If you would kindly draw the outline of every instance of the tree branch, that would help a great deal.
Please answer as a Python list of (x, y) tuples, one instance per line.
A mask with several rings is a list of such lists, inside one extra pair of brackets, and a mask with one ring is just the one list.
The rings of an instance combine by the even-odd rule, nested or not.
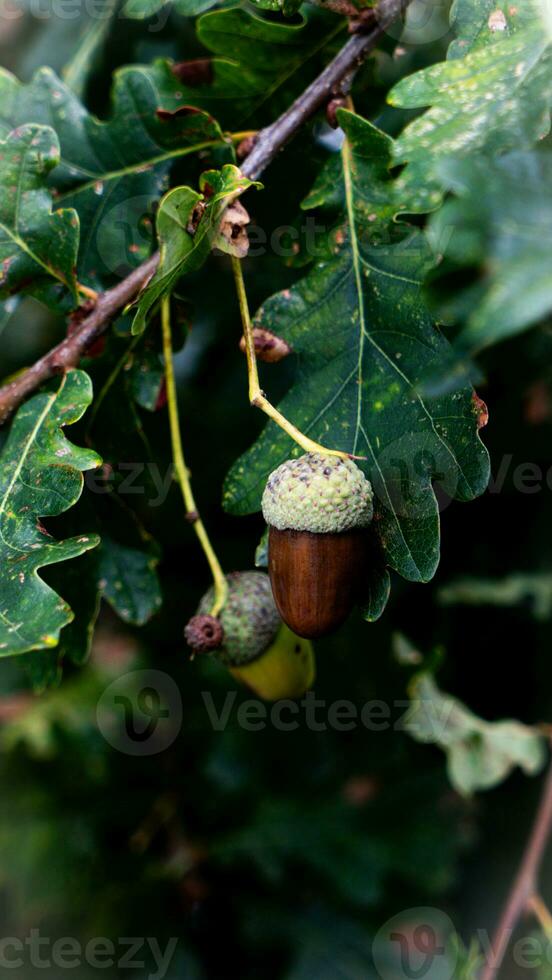
[[(241, 165), (242, 173), (255, 180), (274, 159), (277, 154), (308, 118), (329, 99), (336, 86), (376, 45), (389, 26), (412, 0), (381, 0), (374, 14), (375, 25), (369, 33), (352, 36), (334, 59), (281, 117), (259, 133), (252, 150)], [(117, 313), (135, 298), (154, 273), (159, 261), (159, 254), (155, 254), (114, 287), (99, 296), (93, 309), (73, 333), (33, 365), (0, 389), (0, 426), (25, 398), (54, 375), (78, 364), (85, 352), (107, 328)]]
[(156, 252), (151, 258), (137, 268), (113, 288), (99, 295), (93, 309), (74, 332), (12, 381), (0, 388), (0, 425), (4, 422), (26, 397), (47, 380), (69, 368), (77, 366), (81, 358), (98, 337), (105, 331), (116, 314), (134, 299), (156, 270), (160, 258)]
[(542, 797), (528, 842), (517, 874), (513, 884), (493, 939), (489, 957), (481, 975), (481, 980), (495, 980), (504, 959), (513, 932), (521, 917), (528, 912), (538, 895), (538, 874), (552, 830), (552, 762), (548, 772)]

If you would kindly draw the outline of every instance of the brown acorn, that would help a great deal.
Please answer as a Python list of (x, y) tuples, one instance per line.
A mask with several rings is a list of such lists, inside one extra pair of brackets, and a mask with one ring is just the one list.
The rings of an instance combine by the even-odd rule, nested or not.
[(373, 511), (371, 485), (362, 472), (351, 460), (309, 452), (298, 459), (287, 461), (270, 475), (263, 496), (263, 513), (269, 527), (269, 572), (275, 603), (284, 621), (297, 635), (312, 639), (328, 634), (338, 628), (348, 616), (358, 597), (366, 561), (366, 528), (372, 519)]

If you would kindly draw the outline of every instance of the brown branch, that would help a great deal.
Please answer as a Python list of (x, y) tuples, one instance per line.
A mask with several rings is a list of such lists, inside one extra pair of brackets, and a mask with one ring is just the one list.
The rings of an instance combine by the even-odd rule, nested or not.
[[(242, 164), (241, 169), (246, 176), (256, 179), (274, 159), (277, 154), (308, 118), (330, 98), (336, 85), (372, 50), (393, 21), (406, 7), (411, 0), (382, 0), (374, 14), (375, 25), (369, 33), (352, 36), (334, 59), (281, 117), (259, 133), (252, 150)], [(77, 366), (81, 358), (98, 337), (105, 331), (116, 314), (137, 296), (157, 268), (159, 257), (158, 252), (113, 288), (100, 295), (91, 313), (85, 317), (73, 333), (33, 365), (0, 389), (0, 426), (23, 400), (43, 383), (65, 369)]]
[(522, 916), (528, 912), (539, 893), (538, 878), (540, 868), (552, 830), (552, 764), (551, 762), (541, 800), (533, 826), (518, 872), (514, 881), (488, 954), (488, 959), (481, 975), (481, 980), (495, 980), (504, 959), (513, 932)]
[(75, 331), (26, 370), (0, 389), (0, 425), (4, 422), (26, 397), (47, 380), (69, 368), (77, 366), (81, 358), (100, 335), (105, 331), (116, 314), (137, 296), (139, 292), (155, 272), (158, 264), (158, 253), (142, 264), (114, 287), (99, 296), (91, 313), (86, 317)]
[(408, 5), (411, 0), (382, 0), (374, 13), (376, 25), (368, 34), (359, 34), (351, 38), (317, 78), (276, 122), (262, 130), (241, 169), (250, 179), (257, 179), (279, 152), (307, 119), (331, 97), (334, 89), (353, 67), (358, 64), (376, 45), (389, 26)]

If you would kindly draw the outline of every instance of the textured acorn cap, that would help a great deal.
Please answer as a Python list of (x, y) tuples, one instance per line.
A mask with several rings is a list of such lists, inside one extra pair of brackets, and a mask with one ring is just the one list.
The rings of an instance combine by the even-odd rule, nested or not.
[[(223, 632), (223, 642), (221, 647), (214, 651), (214, 655), (227, 666), (238, 666), (252, 662), (270, 646), (282, 622), (274, 602), (269, 577), (263, 572), (253, 571), (231, 573), (227, 576), (228, 590), (228, 597), (219, 617)], [(197, 611), (198, 615), (208, 614), (214, 604), (214, 590), (212, 587), (202, 598)]]
[(315, 453), (308, 453), (299, 458), (286, 461), (269, 476), (262, 500), (262, 511), (267, 524), (280, 530), (293, 530), (317, 533), (338, 533), (367, 526), (373, 517), (372, 491), (371, 484), (352, 460)]

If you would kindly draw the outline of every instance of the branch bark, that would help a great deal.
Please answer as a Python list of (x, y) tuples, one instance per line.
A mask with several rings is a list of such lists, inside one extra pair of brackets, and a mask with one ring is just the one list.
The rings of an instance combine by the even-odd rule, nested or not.
[(489, 957), (481, 975), (481, 980), (495, 980), (505, 957), (513, 932), (522, 916), (531, 910), (531, 905), (538, 896), (538, 877), (540, 868), (552, 831), (552, 762), (549, 769), (540, 803), (529, 839), (517, 874), (515, 878), (493, 939)]
[[(373, 49), (391, 24), (412, 0), (381, 0), (378, 8), (374, 11), (375, 25), (369, 33), (352, 36), (333, 60), (282, 116), (272, 124), (260, 132), (250, 153), (241, 165), (242, 173), (253, 179), (258, 178), (294, 134), (330, 97), (343, 78)], [(87, 350), (107, 328), (116, 314), (136, 297), (155, 272), (159, 261), (159, 253), (155, 254), (114, 287), (99, 296), (93, 309), (73, 333), (33, 365), (0, 389), (0, 425), (7, 419), (24, 399), (46, 381), (58, 373), (77, 365)]]

